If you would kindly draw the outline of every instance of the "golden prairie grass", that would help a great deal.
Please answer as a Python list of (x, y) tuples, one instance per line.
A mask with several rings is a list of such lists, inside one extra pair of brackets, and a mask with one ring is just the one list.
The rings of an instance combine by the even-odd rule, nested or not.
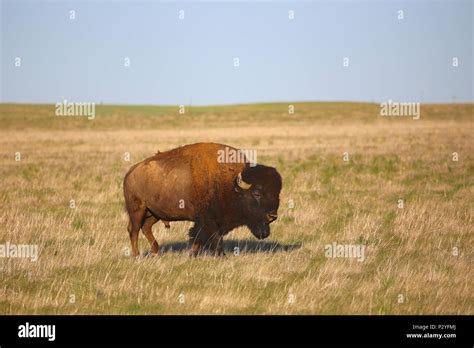
[[(473, 245), (473, 105), (423, 105), (421, 119), (380, 117), (378, 105), (350, 103), (296, 103), (296, 115), (288, 115), (286, 104), (271, 104), (191, 108), (182, 116), (172, 107), (98, 106), (96, 120), (59, 118), (54, 116), (54, 107), (45, 105), (0, 105), (0, 132), (0, 243), (37, 244), (40, 252), (38, 262), (15, 258), (0, 258), (0, 314), (394, 314), (474, 314)], [(186, 250), (188, 222), (172, 223), (169, 231), (158, 223), (153, 231), (163, 251), (162, 256), (134, 259), (126, 255), (130, 244), (126, 227), (127, 221), (123, 206), (122, 179), (130, 165), (157, 152), (198, 141), (213, 141), (258, 151), (258, 162), (277, 167), (284, 180), (278, 221), (274, 222), (270, 238), (260, 243), (243, 227), (226, 236), (226, 258), (202, 257), (189, 259)], [(332, 243), (365, 245), (364, 262), (349, 258), (326, 258), (324, 246)], [(150, 247), (141, 233), (140, 248), (144, 253)], [(124, 161), (124, 152), (130, 152), (131, 162)], [(21, 161), (15, 161), (15, 152), (21, 152)], [(76, 208), (70, 209), (70, 200), (75, 200)], [(453, 151), (458, 154), (458, 161), (453, 161)], [(403, 208), (398, 207), (398, 199), (403, 199)], [(348, 153), (348, 161), (343, 160), (344, 151)]]

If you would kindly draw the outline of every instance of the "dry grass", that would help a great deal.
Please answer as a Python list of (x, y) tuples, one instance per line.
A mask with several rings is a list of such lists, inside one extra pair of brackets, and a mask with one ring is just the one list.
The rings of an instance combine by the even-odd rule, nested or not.
[[(378, 105), (343, 103), (296, 104), (296, 115), (286, 115), (287, 105), (276, 104), (188, 109), (186, 115), (179, 116), (175, 108), (100, 106), (95, 120), (56, 118), (52, 106), (0, 105), (0, 179), (0, 243), (38, 244), (40, 252), (38, 263), (23, 259), (1, 258), (0, 313), (65, 314), (83, 313), (140, 314), (386, 314), (474, 313), (473, 194), (473, 105), (428, 105), (422, 107), (421, 120), (381, 118)], [(243, 227), (227, 236), (227, 259), (218, 259), (208, 256), (190, 260), (184, 248), (190, 223), (174, 223), (169, 231), (157, 224), (153, 231), (165, 251), (162, 257), (132, 259), (123, 253), (129, 246), (121, 187), (123, 176), (130, 165), (156, 152), (196, 141), (215, 141), (258, 151), (259, 162), (276, 166), (284, 178), (280, 214), (269, 240), (259, 243)], [(333, 242), (366, 245), (365, 262), (344, 258), (325, 258), (324, 246)], [(142, 252), (150, 248), (142, 234), (139, 243)], [(132, 162), (123, 161), (124, 152), (131, 152)], [(236, 245), (243, 250), (238, 257), (232, 253)], [(459, 152), (459, 162), (452, 161), (452, 152)], [(75, 199), (77, 208), (69, 209), (70, 199)], [(398, 199), (404, 199), (404, 209), (397, 208)], [(15, 161), (14, 154), (21, 151), (22, 161)], [(349, 153), (349, 162), (342, 161), (345, 150)], [(290, 199), (296, 203), (293, 209), (287, 208)], [(453, 255), (453, 247), (459, 248), (459, 256)], [(399, 303), (399, 294), (404, 295), (404, 303)], [(75, 303), (70, 303), (71, 294), (75, 296)]]

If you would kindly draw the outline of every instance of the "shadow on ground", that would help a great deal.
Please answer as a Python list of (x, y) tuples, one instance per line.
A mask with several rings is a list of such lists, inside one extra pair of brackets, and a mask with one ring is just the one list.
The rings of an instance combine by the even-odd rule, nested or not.
[[(241, 253), (268, 253), (287, 252), (301, 248), (302, 244), (281, 244), (277, 242), (250, 240), (224, 240), (224, 249), (227, 254), (232, 253), (237, 250)], [(159, 246), (161, 253), (174, 253), (189, 252), (189, 246), (187, 242), (175, 242), (173, 243), (165, 243)]]

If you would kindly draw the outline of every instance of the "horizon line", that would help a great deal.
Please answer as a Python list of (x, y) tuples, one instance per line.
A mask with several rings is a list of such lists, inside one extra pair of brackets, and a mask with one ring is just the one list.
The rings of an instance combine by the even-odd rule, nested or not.
[(338, 104), (336, 103), (345, 104), (366, 104), (379, 105), (390, 101), (393, 103), (418, 103), (421, 105), (465, 105), (474, 104), (474, 101), (444, 102), (431, 102), (409, 101), (400, 101), (388, 99), (388, 100), (380, 102), (372, 101), (359, 101), (341, 100), (335, 101), (331, 100), (321, 101), (295, 101), (261, 102), (238, 103), (220, 104), (132, 104), (92, 102), (80, 101), (72, 101), (64, 98), (63, 101), (57, 102), (0, 102), (0, 105), (41, 105), (45, 106), (50, 105), (55, 105), (59, 103), (63, 103), (65, 101), (73, 103), (93, 103), (98, 106), (123, 106), (138, 107), (142, 106), (155, 107), (177, 107), (181, 106), (190, 107), (222, 107), (239, 106), (262, 105), (283, 104), (281, 105), (304, 104)]

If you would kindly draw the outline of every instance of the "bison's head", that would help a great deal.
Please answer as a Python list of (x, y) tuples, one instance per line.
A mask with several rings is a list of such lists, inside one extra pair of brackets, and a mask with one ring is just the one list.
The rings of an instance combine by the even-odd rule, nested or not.
[(254, 167), (248, 167), (236, 177), (235, 190), (237, 193), (239, 202), (245, 223), (249, 228), (254, 236), (259, 239), (266, 239), (270, 234), (270, 223), (277, 219), (277, 213), (279, 205), (279, 196), (282, 186), (282, 182), (281, 177), (275, 168), (269, 167), (262, 165), (258, 165)]

